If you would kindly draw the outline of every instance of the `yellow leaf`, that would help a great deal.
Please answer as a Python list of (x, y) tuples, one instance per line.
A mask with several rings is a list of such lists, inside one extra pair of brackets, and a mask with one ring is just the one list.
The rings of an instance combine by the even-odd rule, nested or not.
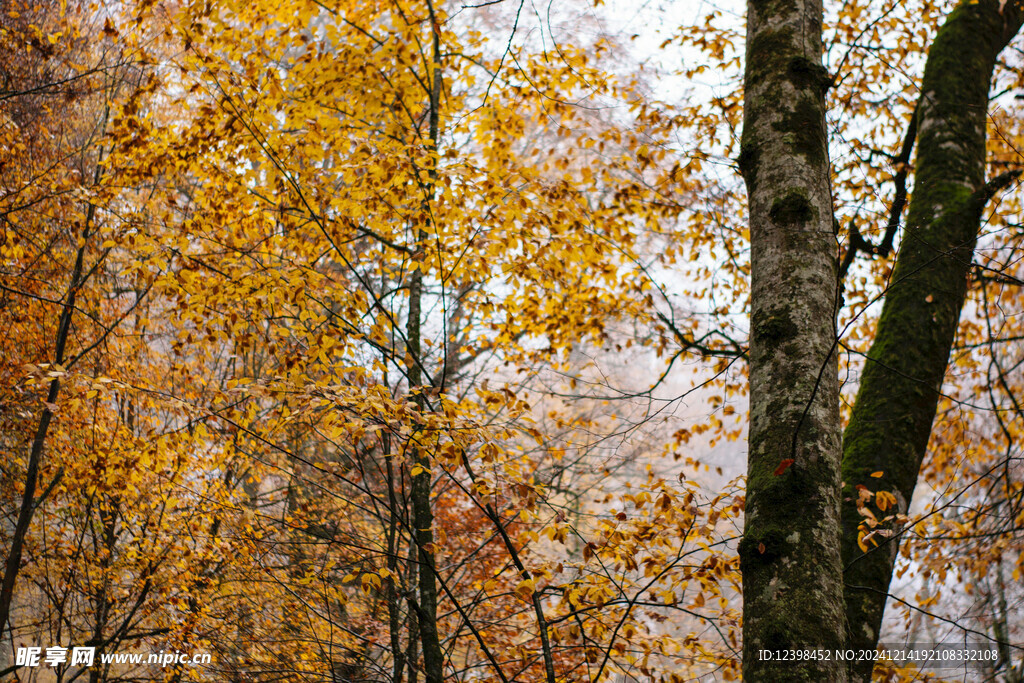
[(535, 590), (535, 583), (533, 579), (525, 579), (516, 586), (515, 593), (524, 599), (530, 599)]

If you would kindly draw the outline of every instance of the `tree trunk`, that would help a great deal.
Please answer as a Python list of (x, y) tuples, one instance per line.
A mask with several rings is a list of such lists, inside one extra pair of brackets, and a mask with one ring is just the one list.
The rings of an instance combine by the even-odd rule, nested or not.
[[(0, 583), (0, 634), (5, 633), (8, 624), (13, 631), (13, 624), (9, 624), (10, 610), (18, 575), (20, 571), (23, 552), (32, 518), (41, 500), (35, 497), (46, 439), (53, 414), (51, 407), (58, 399), (61, 387), (60, 379), (56, 377), (50, 381), (47, 396), (32, 443), (27, 462), (23, 496), (5, 564), (3, 577)], [(70, 282), (61, 311), (56, 338), (53, 369), (60, 368), (65, 362), (66, 347), (70, 332), (77, 294), (82, 285), (85, 251), (92, 233), (92, 223), (95, 216), (95, 206), (90, 203), (87, 210), (85, 224), (82, 235), (82, 245), (78, 247)], [(58, 480), (55, 476), (51, 486)], [(99, 179), (98, 168), (95, 179)]]
[[(845, 642), (840, 556), (840, 428), (837, 367), (835, 354), (838, 258), (830, 191), (824, 96), (830, 81), (822, 65), (822, 4), (820, 0), (748, 1), (744, 120), (740, 167), (748, 189), (751, 242), (750, 430), (744, 539), (739, 546), (744, 589), (743, 672), (746, 681), (845, 681), (846, 669), (833, 660), (776, 661), (780, 650), (841, 647)], [(764, 650), (773, 651), (775, 661), (765, 661)]]
[[(414, 454), (410, 493), (412, 510), (413, 537), (418, 550), (419, 599), (417, 609), (419, 637), (422, 646), (424, 675), (427, 683), (442, 683), (444, 659), (440, 646), (437, 624), (438, 594), (435, 573), (433, 524), (434, 520), (431, 497), (432, 483), (431, 459), (417, 439), (412, 445)], [(420, 185), (424, 195), (423, 202), (422, 223), (418, 228), (416, 258), (421, 264), (411, 275), (409, 309), (406, 334), (409, 359), (408, 380), (412, 398), (422, 412), (427, 408), (423, 395), (421, 332), (424, 260), (426, 244), (429, 234), (427, 229), (433, 222), (431, 203), (437, 178), (437, 157), (442, 89), (440, 38), (438, 29), (434, 27), (432, 35), (432, 57), (429, 98), (428, 167), (425, 172), (427, 180)], [(433, 26), (437, 26), (432, 4), (428, 2)]]
[[(420, 637), (423, 650), (423, 667), (427, 683), (441, 683), (443, 679), (443, 655), (440, 648), (437, 626), (437, 607), (438, 597), (435, 576), (433, 524), (434, 519), (431, 499), (432, 475), (430, 458), (417, 441), (413, 444), (414, 454), (411, 491), (413, 534), (418, 553), (419, 598), (417, 611)], [(410, 289), (410, 306), (407, 330), (407, 341), (411, 364), (408, 374), (411, 389), (415, 392), (413, 399), (422, 412), (425, 406), (422, 396), (420, 365), (421, 361), (420, 336), (421, 301), (423, 287), (421, 271), (417, 269), (413, 274)], [(421, 244), (426, 237), (420, 234)]]
[[(899, 512), (907, 512), (929, 439), (943, 379), (967, 289), (967, 282), (984, 203), (1014, 176), (1006, 174), (985, 185), (986, 122), (990, 84), (997, 55), (1020, 28), (1023, 13), (1019, 2), (994, 0), (970, 1), (954, 9), (938, 33), (927, 60), (919, 105), (915, 183), (908, 213), (907, 226), (849, 424), (844, 435), (843, 466), (843, 556), (846, 608), (852, 649), (875, 648), (898, 546), (898, 534), (863, 552), (858, 544), (858, 484), (872, 491), (886, 490), (896, 495)], [(869, 681), (872, 662), (855, 663), (851, 670), (853, 680)], [(881, 470), (882, 478), (870, 477)]]

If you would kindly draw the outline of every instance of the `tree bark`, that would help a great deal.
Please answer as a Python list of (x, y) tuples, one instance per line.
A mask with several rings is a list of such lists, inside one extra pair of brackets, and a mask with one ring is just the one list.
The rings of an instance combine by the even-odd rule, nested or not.
[[(918, 124), (915, 181), (904, 237), (843, 442), (843, 557), (846, 609), (852, 649), (874, 648), (877, 643), (889, 585), (898, 548), (898, 531), (864, 553), (858, 544), (858, 526), (863, 518), (857, 511), (858, 486), (894, 493), (901, 514), (909, 507), (930, 436), (945, 371), (967, 291), (967, 283), (984, 204), (1013, 174), (985, 183), (986, 124), (990, 82), (998, 54), (1021, 27), (1021, 1), (973, 0), (961, 3), (946, 20), (929, 51), (917, 110)], [(870, 680), (871, 661), (852, 665), (851, 680)], [(870, 477), (881, 470), (881, 478)]]
[[(432, 480), (431, 461), (418, 442), (413, 444), (414, 453), (411, 492), (413, 532), (418, 555), (419, 597), (417, 609), (420, 641), (422, 645), (424, 673), (427, 683), (441, 683), (443, 679), (443, 655), (440, 648), (437, 626), (437, 607), (438, 597), (435, 575), (433, 524), (434, 519), (431, 500)], [(411, 388), (416, 392), (412, 398), (422, 411), (426, 405), (422, 399), (421, 374), (419, 367), (421, 361), (420, 336), (421, 301), (423, 284), (420, 270), (415, 270), (410, 288), (410, 306), (407, 333), (408, 351), (412, 360), (408, 375)], [(425, 238), (421, 233), (421, 242)]]
[(843, 647), (845, 634), (840, 556), (840, 427), (837, 368), (835, 355), (838, 258), (830, 191), (824, 96), (830, 82), (822, 64), (822, 4), (820, 0), (752, 0), (748, 3), (744, 117), (740, 167), (748, 190), (751, 242), (750, 420), (745, 531), (739, 548), (744, 591), (743, 674), (746, 681), (846, 681), (846, 669), (834, 660), (766, 661), (761, 651)]

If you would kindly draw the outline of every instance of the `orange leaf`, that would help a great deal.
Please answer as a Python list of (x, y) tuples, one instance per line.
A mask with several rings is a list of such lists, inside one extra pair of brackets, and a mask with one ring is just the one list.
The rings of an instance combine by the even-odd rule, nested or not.
[(779, 465), (774, 472), (774, 476), (780, 476), (794, 463), (794, 459), (788, 458), (782, 460)]

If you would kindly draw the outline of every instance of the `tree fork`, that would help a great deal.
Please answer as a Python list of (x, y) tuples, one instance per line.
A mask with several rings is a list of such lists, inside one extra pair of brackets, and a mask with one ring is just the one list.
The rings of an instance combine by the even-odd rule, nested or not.
[[(963, 2), (947, 17), (928, 54), (917, 111), (917, 154), (914, 186), (905, 233), (844, 440), (843, 461), (843, 557), (846, 609), (852, 648), (869, 649), (876, 647), (898, 546), (898, 533), (863, 552), (858, 541), (857, 485), (895, 493), (901, 514), (908, 510), (928, 444), (942, 384), (967, 290), (967, 281), (984, 206), (994, 193), (1017, 177), (1010, 172), (985, 183), (986, 129), (989, 89), (997, 56), (1020, 28), (1023, 14), (1021, 0)], [(850, 680), (869, 681), (872, 662), (853, 663)], [(869, 476), (880, 471), (880, 479)]]
[(750, 415), (747, 492), (744, 537), (739, 548), (744, 588), (743, 674), (746, 681), (846, 681), (845, 667), (834, 661), (769, 661), (761, 651), (843, 647), (846, 638), (840, 559), (840, 427), (837, 366), (835, 357), (838, 255), (829, 182), (829, 164), (825, 122), (825, 94), (831, 81), (822, 65), (822, 0), (752, 0), (748, 1), (744, 117), (740, 166), (748, 190), (751, 242)]

